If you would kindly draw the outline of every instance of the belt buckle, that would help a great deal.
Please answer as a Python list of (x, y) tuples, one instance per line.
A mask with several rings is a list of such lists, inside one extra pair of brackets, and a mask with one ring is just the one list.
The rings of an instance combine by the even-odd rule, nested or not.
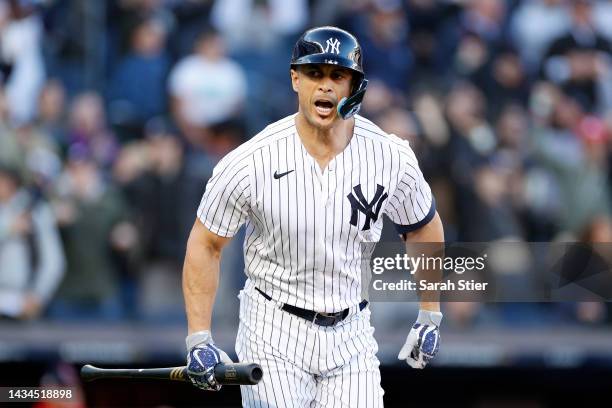
[(331, 313), (319, 312), (315, 312), (312, 320), (312, 324), (316, 324), (317, 317), (331, 318), (333, 319), (333, 323), (324, 326), (332, 326), (336, 325), (340, 320), (341, 322), (341, 313)]
[(317, 316), (320, 314), (317, 312), (315, 312), (313, 316), (313, 318), (311, 322), (312, 325), (316, 324), (315, 321), (316, 323)]

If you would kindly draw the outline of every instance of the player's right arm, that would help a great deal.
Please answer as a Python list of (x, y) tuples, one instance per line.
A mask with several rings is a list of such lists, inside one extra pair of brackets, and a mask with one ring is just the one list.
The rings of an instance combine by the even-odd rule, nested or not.
[(214, 344), (211, 333), (211, 316), (219, 280), (220, 266), (220, 259), (223, 248), (231, 238), (222, 237), (213, 233), (204, 226), (200, 220), (196, 219), (189, 236), (183, 270), (183, 289), (188, 325), (188, 335), (186, 339), (187, 351), (187, 373), (194, 385), (200, 389), (218, 391), (221, 387), (214, 378), (214, 368), (219, 362), (231, 363), (229, 356)]
[(220, 260), (222, 249), (232, 239), (214, 234), (204, 226), (200, 220), (196, 219), (189, 236), (183, 270), (183, 289), (188, 325), (188, 334), (211, 329), (211, 322), (212, 310), (219, 281), (220, 265)]
[(227, 244), (245, 222), (248, 216), (250, 200), (250, 180), (249, 161), (245, 159), (240, 150), (235, 150), (220, 161), (215, 168), (207, 186), (197, 211), (197, 216), (188, 240), (183, 270), (183, 288), (188, 324), (188, 335), (210, 329), (212, 310), (219, 281), (220, 258), (223, 247)]
[(214, 378), (214, 367), (221, 362), (231, 362), (228, 356), (214, 344), (211, 333), (211, 319), (213, 306), (218, 286), (220, 269), (220, 259), (223, 248), (246, 220), (248, 215), (250, 199), (249, 166), (248, 161), (240, 160), (240, 150), (231, 153), (218, 163), (209, 181), (197, 212), (197, 217), (188, 240), (183, 270), (183, 288), (188, 324), (188, 335), (186, 339), (187, 351), (187, 374), (195, 386), (207, 390), (219, 390), (220, 386)]

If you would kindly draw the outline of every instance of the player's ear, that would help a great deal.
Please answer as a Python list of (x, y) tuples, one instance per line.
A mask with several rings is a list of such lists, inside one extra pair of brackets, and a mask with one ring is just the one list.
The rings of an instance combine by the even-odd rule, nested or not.
[(298, 74), (297, 70), (296, 70), (292, 68), (290, 71), (291, 80), (292, 84), (292, 87), (295, 92), (298, 92), (299, 75)]

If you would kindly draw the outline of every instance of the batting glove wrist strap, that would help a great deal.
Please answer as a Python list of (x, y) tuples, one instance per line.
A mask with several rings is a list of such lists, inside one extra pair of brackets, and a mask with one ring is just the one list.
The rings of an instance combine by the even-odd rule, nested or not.
[(202, 330), (204, 331), (199, 331), (191, 334), (186, 337), (186, 341), (187, 351), (191, 350), (195, 347), (202, 344), (206, 344), (213, 343), (211, 332), (207, 330)]
[(419, 311), (416, 323), (419, 323), (423, 325), (434, 325), (438, 327), (440, 326), (443, 316), (442, 312), (437, 312), (421, 309)]

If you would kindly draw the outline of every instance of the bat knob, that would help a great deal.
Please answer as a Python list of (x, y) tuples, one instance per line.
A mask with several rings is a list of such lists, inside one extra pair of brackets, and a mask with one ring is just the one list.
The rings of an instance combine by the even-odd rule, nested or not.
[(251, 378), (254, 383), (257, 383), (262, 379), (263, 375), (263, 371), (261, 367), (259, 366), (256, 367), (255, 366), (251, 372)]
[(92, 381), (96, 379), (97, 379), (99, 369), (93, 366), (88, 364), (89, 365), (84, 365), (81, 369), (80, 373), (81, 377), (84, 381)]

